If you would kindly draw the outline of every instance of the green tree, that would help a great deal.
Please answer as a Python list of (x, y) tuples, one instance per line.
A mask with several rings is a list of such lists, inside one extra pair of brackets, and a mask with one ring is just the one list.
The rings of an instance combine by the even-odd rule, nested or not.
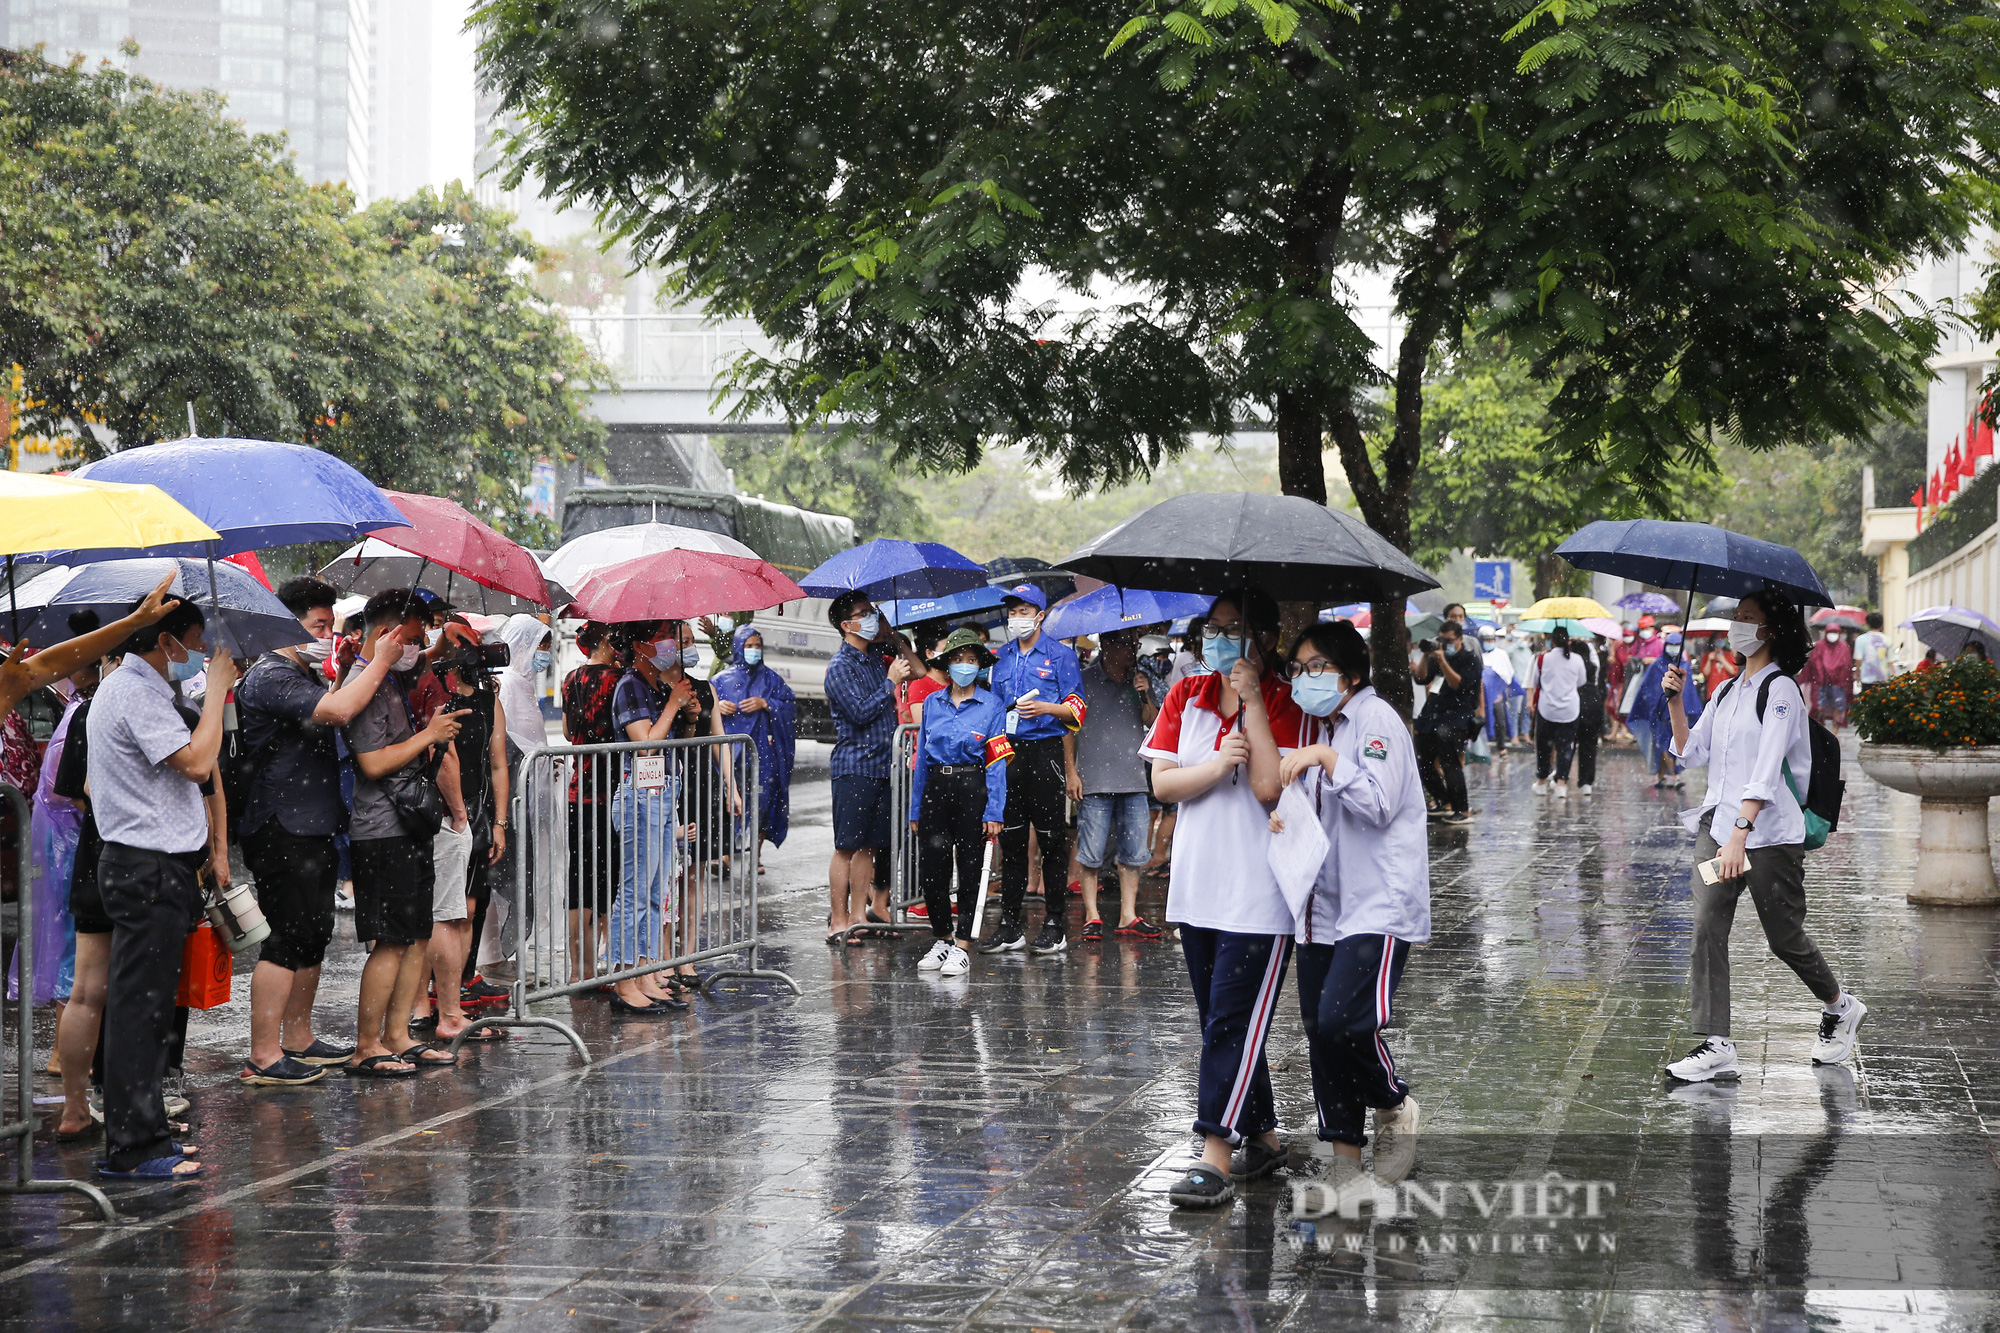
[[(1551, 390), (1525, 359), (1512, 355), (1504, 339), (1472, 337), (1425, 387), (1423, 455), (1428, 463), (1417, 475), (1412, 491), (1413, 556), (1435, 568), (1464, 550), (1516, 559), (1532, 568), (1534, 598), (1555, 593), (1568, 571), (1554, 549), (1584, 524), (1603, 517), (1708, 518), (1720, 485), (1714, 472), (1677, 462), (1669, 465), (1649, 498), (1602, 464), (1564, 469), (1552, 450)], [(1384, 452), (1390, 443), (1378, 434), (1375, 447)]]
[(281, 138), (245, 135), (214, 94), (170, 93), (115, 68), (50, 63), (35, 53), (0, 52), (0, 359), (22, 367), (22, 428), (56, 438), (87, 421), (128, 447), (186, 433), (186, 403), (194, 402), (206, 431), (301, 439), (324, 412), (323, 387), (344, 377), (322, 336), (352, 270), (343, 220), (352, 202), (341, 187), (307, 187), (288, 163)]
[(861, 541), (881, 537), (930, 540), (934, 535), (927, 510), (891, 464), (885, 449), (872, 437), (846, 438), (836, 441), (818, 432), (791, 436), (737, 435), (711, 437), (721, 462), (734, 471), (738, 491), (802, 508), (851, 516)]
[[(665, 261), (686, 294), (759, 321), (787, 350), (738, 367), (751, 402), (881, 435), (906, 466), (969, 468), (990, 440), (1017, 442), (1075, 489), (1126, 482), (1252, 411), (1276, 424), (1283, 490), (1323, 500), (1322, 439), (1332, 436), (1363, 517), (1395, 544), (1410, 545), (1410, 496), (1425, 459), (1424, 386), (1435, 350), (1475, 318), (1504, 330), (1550, 384), (1551, 450), (1567, 468), (1602, 466), (1657, 501), (1671, 461), (1709, 466), (1719, 439), (1761, 448), (1864, 431), (1917, 384), (1936, 329), (1853, 299), (1917, 254), (1958, 243), (1999, 137), (1992, 15), (1965, 0), (1803, 0), (1749, 7), (1668, 0), (1417, 0), (1364, 12), (1324, 0), (1084, 0), (1032, 7), (725, 3), (721, 0), (491, 0), (480, 12), (483, 70), (521, 124), (514, 159), (570, 202), (597, 208), (642, 259)], [(1405, 328), (1388, 359), (1396, 412), (1386, 448), (1372, 454), (1358, 408), (1378, 375), (1337, 281), (1343, 264), (1390, 267)], [(1406, 691), (1399, 606), (1376, 612), (1379, 683)], [(1046, 299), (1050, 285), (1103, 296), (1079, 316)]]

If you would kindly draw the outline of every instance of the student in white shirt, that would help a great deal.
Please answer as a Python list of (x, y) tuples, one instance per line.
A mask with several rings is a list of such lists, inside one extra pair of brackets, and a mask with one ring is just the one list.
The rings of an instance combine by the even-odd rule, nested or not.
[(1549, 636), (1549, 648), (1535, 657), (1527, 685), (1536, 717), (1537, 779), (1532, 790), (1537, 794), (1547, 794), (1552, 775), (1557, 796), (1568, 796), (1568, 774), (1577, 743), (1582, 689), (1589, 671), (1587, 648), (1572, 643), (1566, 627), (1557, 625)]
[(1202, 1208), (1222, 1206), (1233, 1198), (1232, 1148), (1244, 1146), (1246, 1179), (1269, 1174), (1284, 1158), (1263, 1047), (1291, 953), (1294, 918), (1269, 866), (1268, 812), (1277, 799), (1279, 761), (1298, 744), (1299, 717), (1279, 668), (1277, 603), (1260, 589), (1237, 589), (1215, 599), (1203, 636), (1204, 657), (1212, 670), (1173, 685), (1140, 753), (1152, 762), (1156, 798), (1179, 805), (1166, 919), (1177, 924), (1203, 1029), (1195, 1131), (1205, 1137), (1204, 1153), (1168, 1193), (1175, 1205)]
[(1794, 970), (1823, 1004), (1818, 1038), (1811, 1051), (1814, 1064), (1840, 1063), (1850, 1055), (1867, 1007), (1843, 989), (1805, 928), (1804, 853), (1805, 824), (1800, 802), (1810, 783), (1811, 753), (1804, 696), (1792, 676), (1805, 664), (1809, 649), (1803, 616), (1783, 593), (1767, 590), (1746, 595), (1735, 609), (1729, 633), (1731, 647), (1743, 660), (1742, 671), (1713, 699), (1690, 730), (1683, 701), (1684, 668), (1670, 668), (1662, 684), (1674, 733), (1672, 752), (1690, 767), (1707, 765), (1709, 786), (1701, 806), (1682, 817), (1698, 833), (1695, 864), (1717, 860), (1717, 882), (1709, 885), (1697, 871), (1692, 884), (1695, 920), (1690, 962), (1693, 1028), (1703, 1042), (1666, 1070), (1675, 1079), (1692, 1082), (1741, 1077), (1731, 1033), (1728, 940), (1739, 896), (1748, 887), (1772, 952)]
[[(1279, 762), (1280, 789), (1298, 781), (1315, 805), (1329, 844), (1327, 858), (1296, 925), (1301, 1016), (1308, 1039), (1319, 1139), (1331, 1156), (1319, 1213), (1343, 1208), (1342, 1192), (1372, 1203), (1374, 1185), (1403, 1180), (1414, 1165), (1419, 1112), (1382, 1036), (1411, 946), (1430, 939), (1430, 904), (1427, 819), (1415, 748), (1401, 716), (1371, 688), (1369, 646), (1349, 623), (1309, 627), (1294, 646), (1288, 671), (1294, 703), (1302, 710), (1301, 747)], [(1372, 1181), (1359, 1172), (1366, 1114), (1373, 1108), (1376, 1140)], [(1272, 832), (1283, 831), (1274, 814)]]

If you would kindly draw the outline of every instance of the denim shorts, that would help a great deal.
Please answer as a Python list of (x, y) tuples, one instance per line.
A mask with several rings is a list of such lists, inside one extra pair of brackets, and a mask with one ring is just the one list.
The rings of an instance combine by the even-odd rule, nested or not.
[(1150, 811), (1146, 793), (1086, 794), (1077, 808), (1077, 857), (1079, 864), (1096, 870), (1105, 867), (1107, 850), (1114, 850), (1117, 864), (1125, 866), (1142, 866), (1150, 860), (1148, 841)]
[(890, 784), (888, 779), (839, 774), (831, 779), (835, 849), (841, 851), (888, 848), (890, 841)]

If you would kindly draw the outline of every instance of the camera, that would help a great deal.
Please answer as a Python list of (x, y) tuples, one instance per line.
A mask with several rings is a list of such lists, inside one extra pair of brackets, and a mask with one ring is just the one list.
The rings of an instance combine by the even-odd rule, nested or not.
[(460, 642), (451, 651), (435, 660), (434, 667), (438, 672), (455, 671), (462, 677), (470, 677), (478, 674), (496, 672), (507, 667), (511, 660), (511, 648), (504, 642), (469, 644)]
[(1440, 651), (1440, 645), (1435, 639), (1425, 639), (1418, 642), (1419, 651), (1427, 655), (1434, 652)]

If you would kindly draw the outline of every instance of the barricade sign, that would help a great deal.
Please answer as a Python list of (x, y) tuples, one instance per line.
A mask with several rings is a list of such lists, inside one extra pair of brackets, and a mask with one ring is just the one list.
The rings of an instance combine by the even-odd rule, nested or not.
[(518, 768), (512, 798), (512, 919), (517, 971), (507, 1015), (479, 1019), (489, 1025), (549, 1028), (566, 1037), (587, 1062), (589, 1054), (577, 1032), (557, 1018), (530, 1013), (531, 1005), (652, 973), (678, 970), (706, 960), (740, 957), (742, 962), (708, 971), (701, 983), (705, 993), (724, 977), (777, 980), (799, 993), (799, 986), (783, 972), (759, 968), (758, 875), (760, 814), (757, 753), (747, 737), (728, 735), (654, 741), (538, 748), (525, 754)]

